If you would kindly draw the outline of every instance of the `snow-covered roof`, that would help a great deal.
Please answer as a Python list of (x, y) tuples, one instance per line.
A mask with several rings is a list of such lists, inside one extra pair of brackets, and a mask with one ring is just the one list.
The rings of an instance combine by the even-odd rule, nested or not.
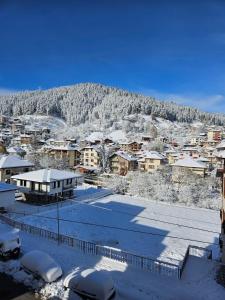
[(136, 161), (137, 159), (137, 158), (125, 152), (121, 151), (118, 151), (116, 152), (111, 156), (116, 155), (117, 155), (123, 158), (128, 161)]
[(225, 150), (220, 150), (222, 151), (214, 151), (213, 154), (215, 157), (221, 158), (225, 158)]
[(199, 157), (198, 156), (197, 161), (204, 162), (209, 162), (209, 159), (205, 157)]
[(186, 167), (195, 168), (199, 168), (206, 169), (207, 167), (204, 163), (194, 159), (190, 157), (185, 157), (185, 158), (177, 160), (174, 164), (174, 166)]
[(7, 147), (7, 152), (10, 153), (24, 153), (25, 151), (23, 148), (16, 146), (8, 148)]
[(223, 140), (216, 146), (216, 149), (220, 150), (218, 149), (223, 149), (224, 148), (225, 150), (225, 140)]
[(4, 168), (8, 168), (25, 167), (30, 167), (34, 165), (32, 163), (28, 161), (23, 159), (16, 155), (4, 155), (0, 157), (0, 169)]
[(199, 150), (195, 147), (187, 146), (189, 147), (186, 147), (182, 148), (182, 151), (197, 151)]
[(11, 177), (14, 179), (26, 180), (30, 181), (39, 182), (50, 182), (59, 180), (63, 180), (72, 178), (83, 177), (79, 174), (77, 174), (73, 172), (64, 171), (55, 169), (42, 169), (40, 170), (28, 172), (21, 174), (13, 176)]
[(156, 151), (147, 151), (143, 153), (143, 158), (153, 159), (160, 160), (165, 159), (165, 157), (163, 155)]
[(17, 190), (17, 187), (14, 185), (1, 182), (0, 183), (0, 192), (4, 192), (8, 191)]

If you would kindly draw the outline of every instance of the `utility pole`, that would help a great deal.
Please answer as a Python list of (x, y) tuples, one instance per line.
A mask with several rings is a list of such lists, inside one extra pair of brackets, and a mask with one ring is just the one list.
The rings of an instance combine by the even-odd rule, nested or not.
[(220, 211), (221, 225), (220, 245), (222, 253), (222, 257), (221, 259), (223, 264), (225, 264), (225, 157), (223, 157), (223, 163), (222, 180), (222, 206)]
[(60, 231), (60, 227), (59, 212), (59, 197), (57, 194), (57, 228), (58, 242), (58, 246), (60, 243), (60, 238), (59, 240)]

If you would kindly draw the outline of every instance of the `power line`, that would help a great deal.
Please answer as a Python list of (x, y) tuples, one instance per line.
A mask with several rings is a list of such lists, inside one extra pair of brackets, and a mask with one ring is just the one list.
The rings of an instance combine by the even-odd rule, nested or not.
[[(218, 243), (206, 242), (206, 241), (191, 239), (178, 237), (176, 236), (168, 235), (157, 233), (143, 231), (132, 229), (114, 226), (105, 225), (103, 224), (99, 224), (88, 222), (78, 221), (60, 218), (59, 217), (59, 221), (67, 222), (72, 223), (85, 225), (90, 226), (106, 228), (110, 229), (114, 229), (123, 231), (132, 232), (149, 235), (153, 236), (157, 236), (169, 238), (173, 239), (189, 241), (194, 242), (202, 243), (207, 244), (218, 245)], [(57, 220), (57, 218), (45, 216), (35, 215), (31, 215), (39, 218), (43, 218), (51, 220)], [(14, 213), (17, 214), (21, 214), (19, 213)], [(28, 216), (32, 216), (30, 215), (28, 214)]]

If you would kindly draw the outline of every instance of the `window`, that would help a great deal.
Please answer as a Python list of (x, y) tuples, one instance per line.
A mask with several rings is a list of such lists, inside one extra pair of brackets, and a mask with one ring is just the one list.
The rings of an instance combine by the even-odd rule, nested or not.
[(24, 168), (24, 172), (28, 172), (29, 170), (29, 168)]
[(55, 190), (56, 186), (56, 182), (53, 182), (53, 187)]
[(12, 172), (8, 169), (6, 169), (6, 175), (10, 175), (11, 173)]
[(150, 170), (151, 169), (155, 169), (155, 166), (153, 165), (149, 165)]
[(59, 189), (60, 185), (60, 181), (57, 182), (57, 186)]
[(26, 179), (25, 181), (24, 179), (23, 186), (26, 187), (27, 183)]

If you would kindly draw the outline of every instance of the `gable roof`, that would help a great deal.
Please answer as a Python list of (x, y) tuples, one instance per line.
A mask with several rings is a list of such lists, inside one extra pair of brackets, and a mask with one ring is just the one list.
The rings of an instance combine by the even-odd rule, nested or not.
[(0, 156), (0, 169), (10, 168), (23, 167), (32, 167), (33, 165), (32, 163), (28, 161), (23, 159), (16, 155), (2, 155), (4, 156)]
[(158, 159), (161, 160), (166, 158), (163, 156), (163, 155), (156, 151), (148, 151), (144, 153), (144, 158), (154, 159)]
[(180, 159), (176, 161), (173, 165), (176, 166), (184, 167), (197, 168), (207, 169), (207, 166), (202, 162), (196, 160), (190, 157), (185, 157), (187, 158)]
[(71, 172), (54, 169), (42, 169), (40, 170), (28, 172), (21, 174), (13, 176), (10, 178), (16, 179), (25, 180), (43, 183), (46, 182), (53, 182), (53, 181), (69, 179), (73, 178), (82, 177), (81, 175)]
[(113, 155), (117, 155), (124, 159), (128, 161), (137, 161), (137, 158), (125, 152), (121, 151), (118, 151), (114, 153), (109, 157), (115, 156)]

